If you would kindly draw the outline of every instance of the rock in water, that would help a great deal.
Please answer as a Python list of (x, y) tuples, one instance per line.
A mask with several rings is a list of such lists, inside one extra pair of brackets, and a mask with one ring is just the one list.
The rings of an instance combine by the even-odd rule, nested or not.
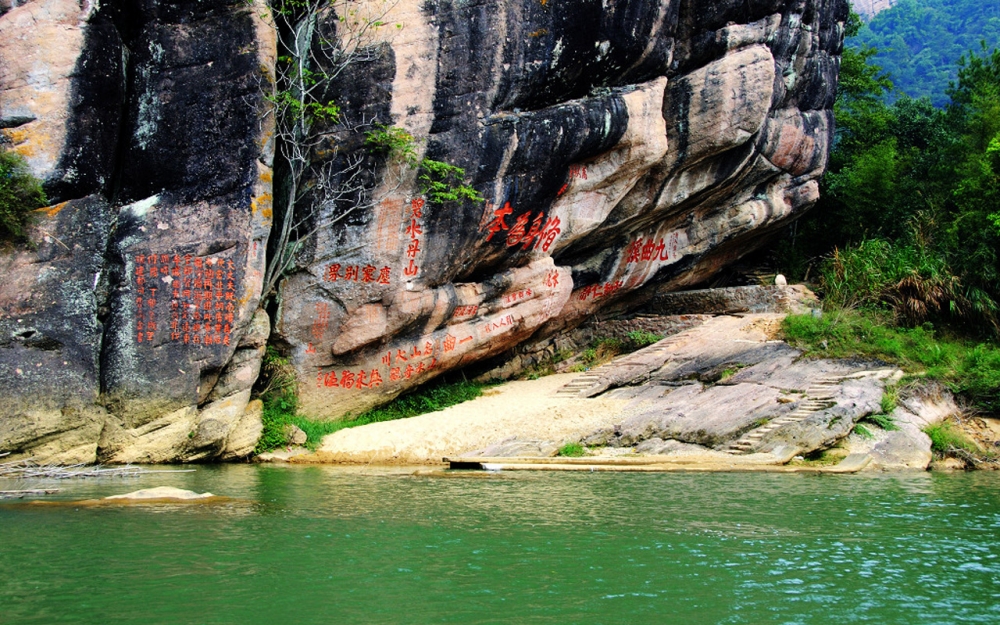
[[(316, 149), (304, 189), (340, 184), (347, 162), (363, 162), (364, 188), (355, 196), (323, 203), (301, 229), (310, 232), (282, 284), (274, 330), (298, 377), (302, 410), (335, 419), (385, 401), (448, 370), (495, 355), (528, 338), (559, 332), (604, 307), (637, 304), (652, 293), (699, 283), (815, 202), (830, 143), (837, 68), (848, 7), (846, 1), (577, 0), (572, 7), (530, 0), (453, 3), (399, 0), (379, 20), (402, 28), (376, 28), (361, 61), (349, 66), (328, 95), (341, 107), (344, 124), (330, 128), (329, 145)], [(0, 132), (44, 182), (54, 204), (41, 214), (34, 233), (37, 247), (0, 257), (0, 391), (7, 400), (0, 416), (0, 448), (48, 461), (165, 462), (237, 457), (250, 452), (261, 410), (248, 403), (270, 325), (259, 307), (272, 216), (273, 119), (269, 99), (277, 46), (263, 1), (80, 3), (73, 0), (27, 0), (0, 13)], [(401, 127), (416, 137), (417, 169), (402, 167), (368, 150), (360, 120)], [(458, 166), (485, 201), (453, 201), (425, 193), (436, 161)]]
[(120, 495), (111, 496), (104, 498), (104, 501), (115, 501), (119, 500), (128, 501), (155, 500), (165, 500), (188, 501), (214, 498), (216, 496), (211, 493), (199, 493), (174, 487), (161, 486), (152, 488), (144, 489)]

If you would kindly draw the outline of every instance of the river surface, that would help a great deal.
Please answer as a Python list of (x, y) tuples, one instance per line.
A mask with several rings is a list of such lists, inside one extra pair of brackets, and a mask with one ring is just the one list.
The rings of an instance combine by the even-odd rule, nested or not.
[(527, 472), (430, 477), (373, 469), (236, 465), (197, 467), (196, 472), (57, 483), (59, 499), (86, 499), (164, 484), (229, 496), (236, 501), (214, 505), (105, 507), (0, 505), (0, 624), (42, 623), (149, 624), (547, 624), (655, 624), (1000, 623), (1000, 476), (993, 473), (832, 476), (785, 474), (635, 474)]

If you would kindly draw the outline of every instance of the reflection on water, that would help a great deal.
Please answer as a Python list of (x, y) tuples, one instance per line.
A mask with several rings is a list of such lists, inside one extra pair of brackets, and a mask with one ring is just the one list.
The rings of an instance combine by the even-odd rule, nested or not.
[(236, 498), (234, 502), (205, 506), (49, 507), (0, 504), (0, 623), (666, 623), (819, 623), (823, 622), (920, 623), (1000, 623), (1000, 494), (994, 474), (896, 474), (892, 475), (504, 473), (446, 479), (403, 471), (242, 465), (201, 467), (193, 473), (146, 476), (137, 480), (59, 483), (63, 500), (88, 499), (162, 484)]

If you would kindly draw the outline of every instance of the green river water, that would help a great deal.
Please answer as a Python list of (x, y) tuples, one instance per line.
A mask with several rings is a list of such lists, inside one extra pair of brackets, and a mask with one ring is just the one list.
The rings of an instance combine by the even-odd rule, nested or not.
[(0, 623), (191, 624), (486, 624), (649, 623), (708, 624), (874, 623), (879, 624), (1000, 623), (1000, 476), (991, 473), (830, 476), (791, 474), (637, 474), (526, 472), (430, 477), (383, 470), (239, 465), (197, 467), (196, 472), (58, 483), (60, 500), (100, 497), (163, 484), (237, 498), (222, 505), (101, 507), (48, 507), (0, 503)]

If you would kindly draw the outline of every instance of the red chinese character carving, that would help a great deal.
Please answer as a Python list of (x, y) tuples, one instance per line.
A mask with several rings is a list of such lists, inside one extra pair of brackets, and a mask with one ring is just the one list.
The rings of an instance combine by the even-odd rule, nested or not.
[(524, 239), (523, 249), (526, 250), (531, 246), (534, 241), (537, 246), (536, 239), (541, 236), (542, 226), (542, 222), (544, 218), (544, 214), (540, 212), (532, 222), (532, 224)]
[(366, 374), (366, 370), (360, 370), (356, 377), (355, 388), (359, 390), (364, 388), (368, 388), (368, 383), (365, 378)]
[(411, 200), (411, 210), (413, 218), (423, 218), (422, 209), (425, 204), (425, 200), (421, 198), (416, 198)]
[(397, 348), (396, 357), (397, 362), (400, 360), (407, 361), (408, 359), (404, 350), (398, 349)]
[(404, 374), (406, 379), (411, 379), (414, 372), (414, 368), (413, 368), (412, 364), (408, 364), (406, 367)]
[(341, 379), (341, 387), (346, 388), (351, 388), (354, 384), (354, 373), (343, 369)]
[(411, 358), (415, 359), (421, 356), (422, 352), (418, 346), (414, 345), (412, 348), (410, 356), (411, 356)]
[(358, 281), (358, 266), (347, 266), (344, 271), (344, 275), (343, 279), (346, 281)]
[(386, 353), (386, 355), (382, 356), (381, 361), (387, 367), (391, 365), (391, 351)]
[(433, 352), (433, 345), (434, 345), (432, 341), (426, 341), (425, 346), (423, 351), (423, 355), (428, 356), (432, 354)]
[(651, 257), (663, 261), (668, 260), (667, 256), (664, 254), (665, 248), (664, 242), (661, 237), (652, 251)]
[(339, 387), (338, 379), (337, 371), (330, 371), (325, 375), (324, 380), (324, 386), (329, 387)]
[(559, 283), (559, 274), (558, 270), (552, 270), (547, 273), (544, 285), (551, 288), (557, 287)]
[(373, 368), (370, 373), (369, 388), (378, 388), (384, 382), (378, 370)]
[(447, 334), (443, 342), (443, 348), (444, 352), (449, 352), (454, 350), (456, 345), (456, 337)]
[(401, 378), (401, 371), (400, 367), (393, 367), (390, 371), (390, 381), (399, 381)]
[(411, 259), (408, 266), (404, 268), (404, 275), (411, 277), (417, 275), (418, 271), (419, 271), (419, 267), (415, 265), (414, 261)]
[(387, 285), (390, 283), (390, 269), (387, 265), (380, 270), (379, 275), (377, 279), (377, 283)]
[(626, 256), (626, 262), (631, 263), (640, 262), (643, 240), (644, 239), (640, 238), (631, 243), (627, 249)]
[(655, 247), (653, 239), (649, 239), (641, 248), (641, 259), (644, 261), (648, 261), (653, 258), (653, 254)]
[(561, 232), (560, 224), (561, 222), (558, 217), (553, 217), (548, 219), (540, 234), (536, 248), (540, 244), (544, 252), (548, 252), (550, 247)]
[(409, 235), (411, 239), (416, 239), (420, 235), (424, 233), (419, 223), (413, 218), (410, 223), (407, 227), (405, 231), (407, 235)]
[(415, 372), (418, 375), (425, 372), (426, 371), (426, 367), (424, 362), (419, 362)]
[(417, 254), (421, 251), (420, 246), (420, 241), (417, 239), (412, 239), (409, 243), (406, 252), (407, 257), (411, 259), (415, 258)]
[(561, 196), (565, 193), (568, 188), (568, 183), (566, 183), (561, 186), (557, 193), (557, 197)]
[(495, 234), (501, 231), (505, 231), (510, 230), (504, 220), (505, 217), (511, 215), (513, 212), (509, 202), (506, 202), (503, 207), (494, 211), (494, 218), (488, 227), (489, 233), (486, 238), (486, 241), (490, 241)]
[(367, 265), (362, 268), (362, 276), (361, 278), (362, 282), (369, 283), (375, 281), (375, 277), (376, 267), (371, 265)]
[(506, 244), (509, 248), (515, 246), (521, 242), (525, 238), (527, 224), (530, 218), (530, 213), (526, 213), (517, 217), (514, 225), (508, 233)]

